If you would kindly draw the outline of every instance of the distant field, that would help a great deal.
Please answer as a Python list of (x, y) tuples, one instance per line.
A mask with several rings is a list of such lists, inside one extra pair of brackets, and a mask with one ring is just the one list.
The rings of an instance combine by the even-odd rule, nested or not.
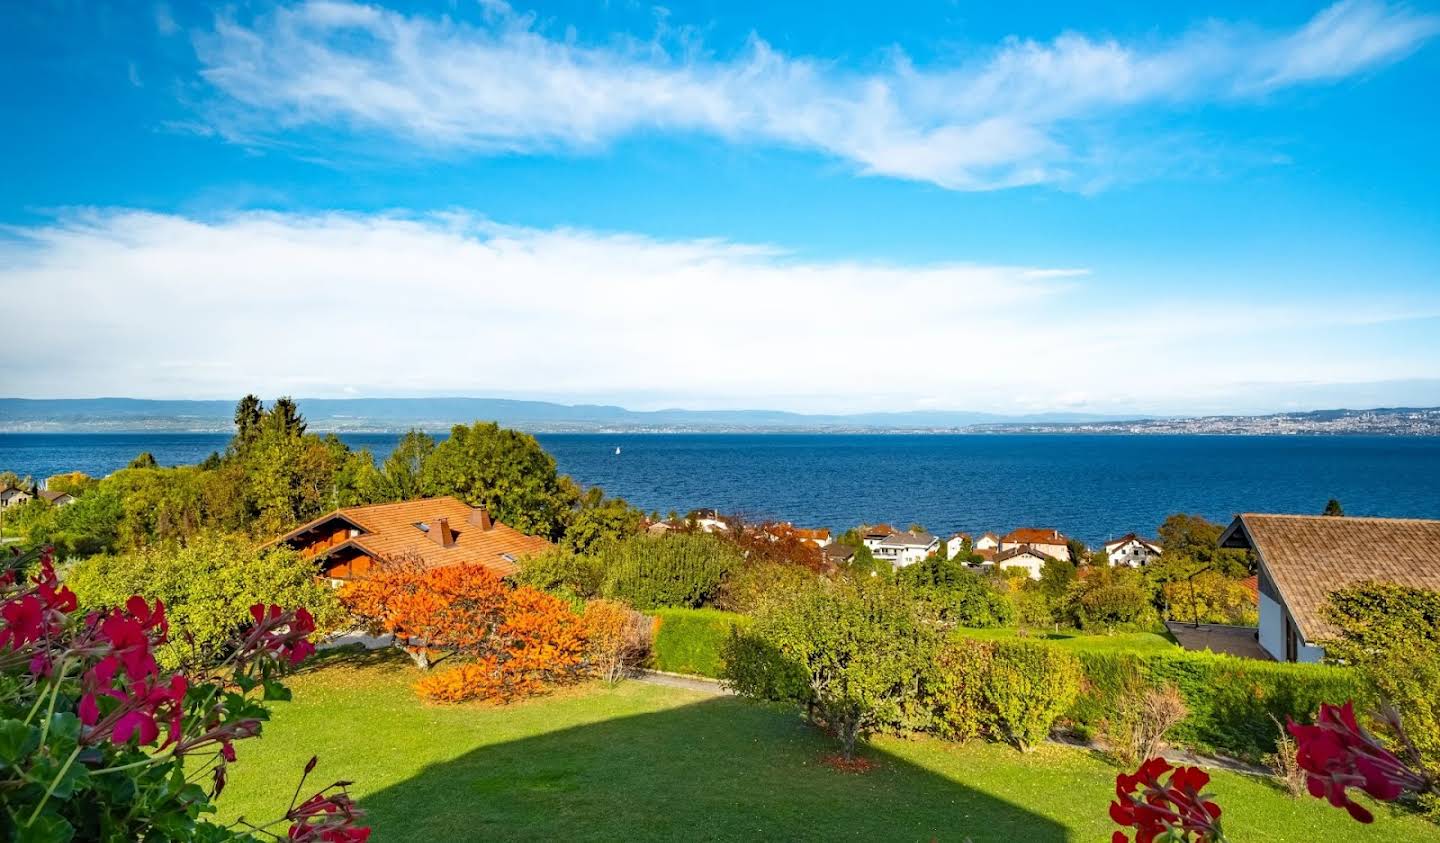
[[(591, 684), (511, 706), (420, 704), (409, 687), (417, 675), (403, 659), (384, 654), (313, 670), (293, 680), (295, 703), (279, 703), (262, 739), (242, 743), (229, 787), (219, 800), (224, 821), (243, 815), (257, 822), (283, 813), (301, 769), (313, 752), (321, 757), (312, 785), (348, 778), (380, 841), (517, 840), (870, 840), (1089, 841), (1108, 839), (1113, 828), (1106, 815), (1116, 770), (1082, 750), (1047, 745), (1028, 755), (989, 743), (958, 745), (932, 739), (879, 739), (863, 753), (879, 766), (864, 774), (840, 773), (818, 762), (834, 745), (791, 712), (632, 681), (613, 689)], [(1218, 773), (1211, 789), (1223, 807), (1227, 833), (1235, 841), (1438, 841), (1440, 828), (1382, 809), (1375, 825), (1363, 826), (1315, 799), (1293, 800), (1260, 779)]]

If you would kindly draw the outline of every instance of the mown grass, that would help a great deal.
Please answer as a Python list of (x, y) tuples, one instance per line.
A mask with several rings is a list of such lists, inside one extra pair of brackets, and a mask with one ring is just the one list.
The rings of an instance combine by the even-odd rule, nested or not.
[[(491, 840), (706, 840), (797, 839), (1043, 841), (1108, 839), (1112, 828), (1106, 814), (1116, 770), (1086, 751), (1049, 745), (1027, 755), (993, 744), (879, 738), (863, 753), (878, 766), (864, 774), (838, 772), (820, 762), (833, 744), (789, 711), (631, 681), (612, 689), (596, 684), (564, 689), (550, 696), (507, 706), (422, 704), (410, 690), (415, 674), (402, 658), (372, 655), (347, 663), (334, 660), (293, 679), (295, 702), (278, 704), (262, 739), (242, 743), (229, 787), (220, 800), (224, 820), (241, 814), (256, 821), (283, 813), (301, 769), (313, 752), (321, 758), (312, 786), (347, 777), (382, 841)], [(1292, 800), (1263, 780), (1219, 772), (1213, 784), (1231, 839), (1239, 841), (1440, 841), (1440, 828), (1384, 809), (1374, 826), (1362, 826), (1317, 800)]]
[[(1026, 635), (1030, 640), (1044, 641), (1064, 649), (1075, 651), (1102, 652), (1119, 652), (1143, 654), (1180, 652), (1179, 647), (1162, 633), (1138, 632), (1108, 634), (1090, 634), (1074, 631), (1057, 631), (1029, 630)], [(982, 640), (1012, 639), (1018, 637), (1018, 630), (1011, 628), (966, 629), (955, 629), (955, 634)]]

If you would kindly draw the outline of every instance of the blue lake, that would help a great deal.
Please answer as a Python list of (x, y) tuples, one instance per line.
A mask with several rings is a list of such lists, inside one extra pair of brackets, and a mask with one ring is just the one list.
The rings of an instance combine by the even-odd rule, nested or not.
[[(1329, 497), (1340, 498), (1348, 514), (1440, 518), (1440, 438), (1027, 435), (627, 434), (544, 434), (537, 437), (564, 471), (586, 485), (598, 485), (646, 510), (684, 510), (705, 506), (752, 516), (841, 529), (863, 522), (921, 523), (934, 532), (1004, 530), (1023, 525), (1054, 527), (1091, 543), (1130, 531), (1153, 532), (1167, 514), (1187, 510), (1222, 522), (1238, 511), (1319, 512)], [(194, 463), (225, 446), (226, 434), (0, 434), (0, 468), (41, 477), (73, 469), (99, 476), (124, 466), (139, 451), (151, 451), (162, 464)], [(347, 434), (340, 438), (383, 459), (398, 438), (395, 434)]]

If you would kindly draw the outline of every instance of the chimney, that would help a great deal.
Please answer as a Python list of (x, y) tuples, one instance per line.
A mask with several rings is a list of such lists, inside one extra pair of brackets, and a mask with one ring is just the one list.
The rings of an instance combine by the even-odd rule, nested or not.
[(430, 538), (442, 547), (448, 548), (454, 544), (454, 534), (450, 527), (446, 518), (441, 518), (430, 523), (427, 533), (428, 537)]
[(483, 504), (472, 509), (469, 518), (469, 524), (477, 526), (483, 531), (487, 531), (491, 529), (493, 525), (490, 515), (486, 506)]

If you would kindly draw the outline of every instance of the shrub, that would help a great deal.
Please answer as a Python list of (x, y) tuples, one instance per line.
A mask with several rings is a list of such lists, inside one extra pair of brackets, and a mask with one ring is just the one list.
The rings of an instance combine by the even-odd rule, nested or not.
[(1079, 692), (1081, 675), (1080, 664), (1074, 656), (1047, 645), (1023, 641), (993, 641), (987, 681), (982, 690), (993, 717), (991, 728), (996, 737), (1011, 743), (1024, 752), (1047, 737), (1055, 721), (1072, 706)]
[(584, 625), (564, 600), (528, 587), (521, 587), (509, 592), (501, 613), (502, 618), (479, 650), (480, 654), (475, 661), (424, 678), (417, 683), (416, 690), (421, 696), (437, 701), (456, 702), (477, 698), (504, 702), (542, 692), (548, 684), (575, 678), (579, 675), (587, 647)]
[(652, 650), (653, 624), (651, 619), (622, 603), (605, 600), (594, 600), (586, 605), (583, 617), (588, 646), (586, 659), (591, 669), (609, 684), (613, 684), (630, 675), (649, 658)]
[[(922, 622), (907, 594), (887, 583), (866, 578), (856, 582), (822, 582), (767, 607), (757, 618), (752, 633), (759, 640), (750, 646), (752, 653), (773, 650), (779, 660), (795, 667), (777, 668), (781, 675), (805, 675), (808, 688), (807, 700), (839, 740), (845, 760), (852, 760), (856, 740), (883, 726), (900, 722), (919, 691), (921, 677), (931, 662), (934, 629)], [(725, 678), (741, 693), (768, 686), (743, 673), (736, 667), (727, 667)]]
[(1153, 605), (1151, 588), (1141, 571), (1124, 566), (1091, 568), (1086, 576), (1074, 582), (1066, 593), (1062, 609), (1063, 616), (1077, 628), (1084, 630), (1149, 630), (1158, 626), (1159, 619)]
[(335, 629), (345, 616), (333, 590), (316, 580), (314, 564), (302, 558), (296, 551), (281, 547), (257, 551), (249, 541), (238, 535), (207, 532), (196, 535), (184, 546), (167, 545), (124, 554), (89, 558), (72, 567), (66, 579), (85, 609), (102, 610), (123, 605), (130, 594), (164, 602), (175, 634), (156, 651), (161, 664), (173, 668), (183, 663), (206, 667), (224, 658), (229, 643), (238, 630), (252, 622), (246, 607), (259, 602), (307, 609), (322, 632)]
[[(1398, 585), (1363, 583), (1334, 592), (1326, 609), (1327, 616), (1340, 630), (1340, 637), (1327, 643), (1327, 659), (1350, 664), (1361, 674), (1369, 691), (1393, 707), (1404, 721), (1406, 734), (1425, 766), (1440, 770), (1440, 667), (1440, 593)], [(1432, 794), (1422, 797), (1423, 807), (1432, 818), (1440, 819), (1440, 800)]]
[(725, 577), (715, 602), (718, 608), (736, 612), (753, 612), (758, 610), (765, 601), (779, 598), (814, 583), (819, 575), (810, 569), (796, 563), (769, 561), (757, 561), (747, 558), (745, 563)]
[(942, 648), (936, 660), (935, 668), (926, 686), (934, 709), (936, 730), (947, 739), (965, 741), (988, 733), (993, 719), (988, 708), (985, 688), (988, 683), (994, 649), (990, 642), (955, 639)]
[(1359, 676), (1354, 672), (1323, 665), (1266, 662), (1212, 653), (1180, 652), (1169, 654), (1148, 654), (1078, 651), (1086, 679), (1086, 689), (1067, 716), (1081, 726), (1098, 728), (1121, 707), (1121, 699), (1136, 688), (1161, 688), (1174, 684), (1190, 712), (1170, 733), (1176, 742), (1206, 752), (1221, 752), (1254, 761), (1275, 749), (1275, 735), (1268, 718), (1308, 720), (1324, 701), (1336, 699), (1368, 699)]
[(753, 620), (748, 616), (712, 609), (661, 609), (654, 613), (657, 619), (654, 644), (654, 662), (657, 669), (670, 672), (716, 677), (722, 676), (724, 661), (723, 652), (733, 630), (747, 630)]
[(1258, 622), (1258, 613), (1253, 595), (1241, 579), (1227, 576), (1218, 571), (1205, 571), (1192, 577), (1165, 583), (1162, 590), (1172, 619), (1189, 623), (1210, 623), (1255, 626)]
[(896, 574), (897, 581), (909, 587), (928, 612), (943, 624), (952, 627), (989, 628), (1006, 626), (1014, 622), (1015, 613), (1010, 602), (989, 578), (970, 570), (961, 561), (932, 558), (901, 569)]
[(644, 535), (606, 543), (598, 555), (605, 573), (601, 594), (608, 598), (622, 600), (641, 610), (669, 607), (699, 607), (714, 598), (726, 573), (740, 566), (741, 558), (734, 545), (704, 533), (676, 533), (658, 537)]
[(813, 711), (809, 677), (803, 665), (785, 656), (778, 647), (757, 635), (744, 631), (743, 627), (733, 626), (723, 644), (719, 664), (723, 665), (721, 673), (726, 686), (739, 695), (752, 699), (805, 705), (807, 709)]
[(1143, 760), (1159, 756), (1166, 746), (1166, 735), (1188, 714), (1188, 708), (1174, 685), (1168, 685), (1162, 688), (1139, 689), (1121, 699), (1121, 706), (1105, 724), (1105, 734), (1112, 757), (1123, 766), (1132, 766)]
[(449, 651), (472, 661), (419, 681), (416, 692), (430, 699), (453, 702), (477, 697), (504, 701), (537, 693), (548, 683), (574, 678), (580, 672), (586, 652), (585, 627), (566, 601), (527, 586), (512, 588), (478, 564), (426, 569), (410, 560), (397, 560), (383, 564), (372, 573), (346, 585), (340, 599), (360, 619), (376, 629), (393, 633), (422, 668), (428, 667), (433, 651)]
[(1272, 717), (1277, 733), (1275, 752), (1262, 755), (1262, 761), (1266, 767), (1270, 769), (1277, 783), (1293, 798), (1301, 798), (1307, 794), (1307, 773), (1298, 765), (1295, 741), (1280, 722)]
[(578, 554), (568, 548), (557, 546), (520, 561), (520, 570), (512, 577), (517, 584), (530, 586), (573, 601), (586, 601), (599, 596), (604, 578), (604, 570), (600, 560), (594, 557)]

